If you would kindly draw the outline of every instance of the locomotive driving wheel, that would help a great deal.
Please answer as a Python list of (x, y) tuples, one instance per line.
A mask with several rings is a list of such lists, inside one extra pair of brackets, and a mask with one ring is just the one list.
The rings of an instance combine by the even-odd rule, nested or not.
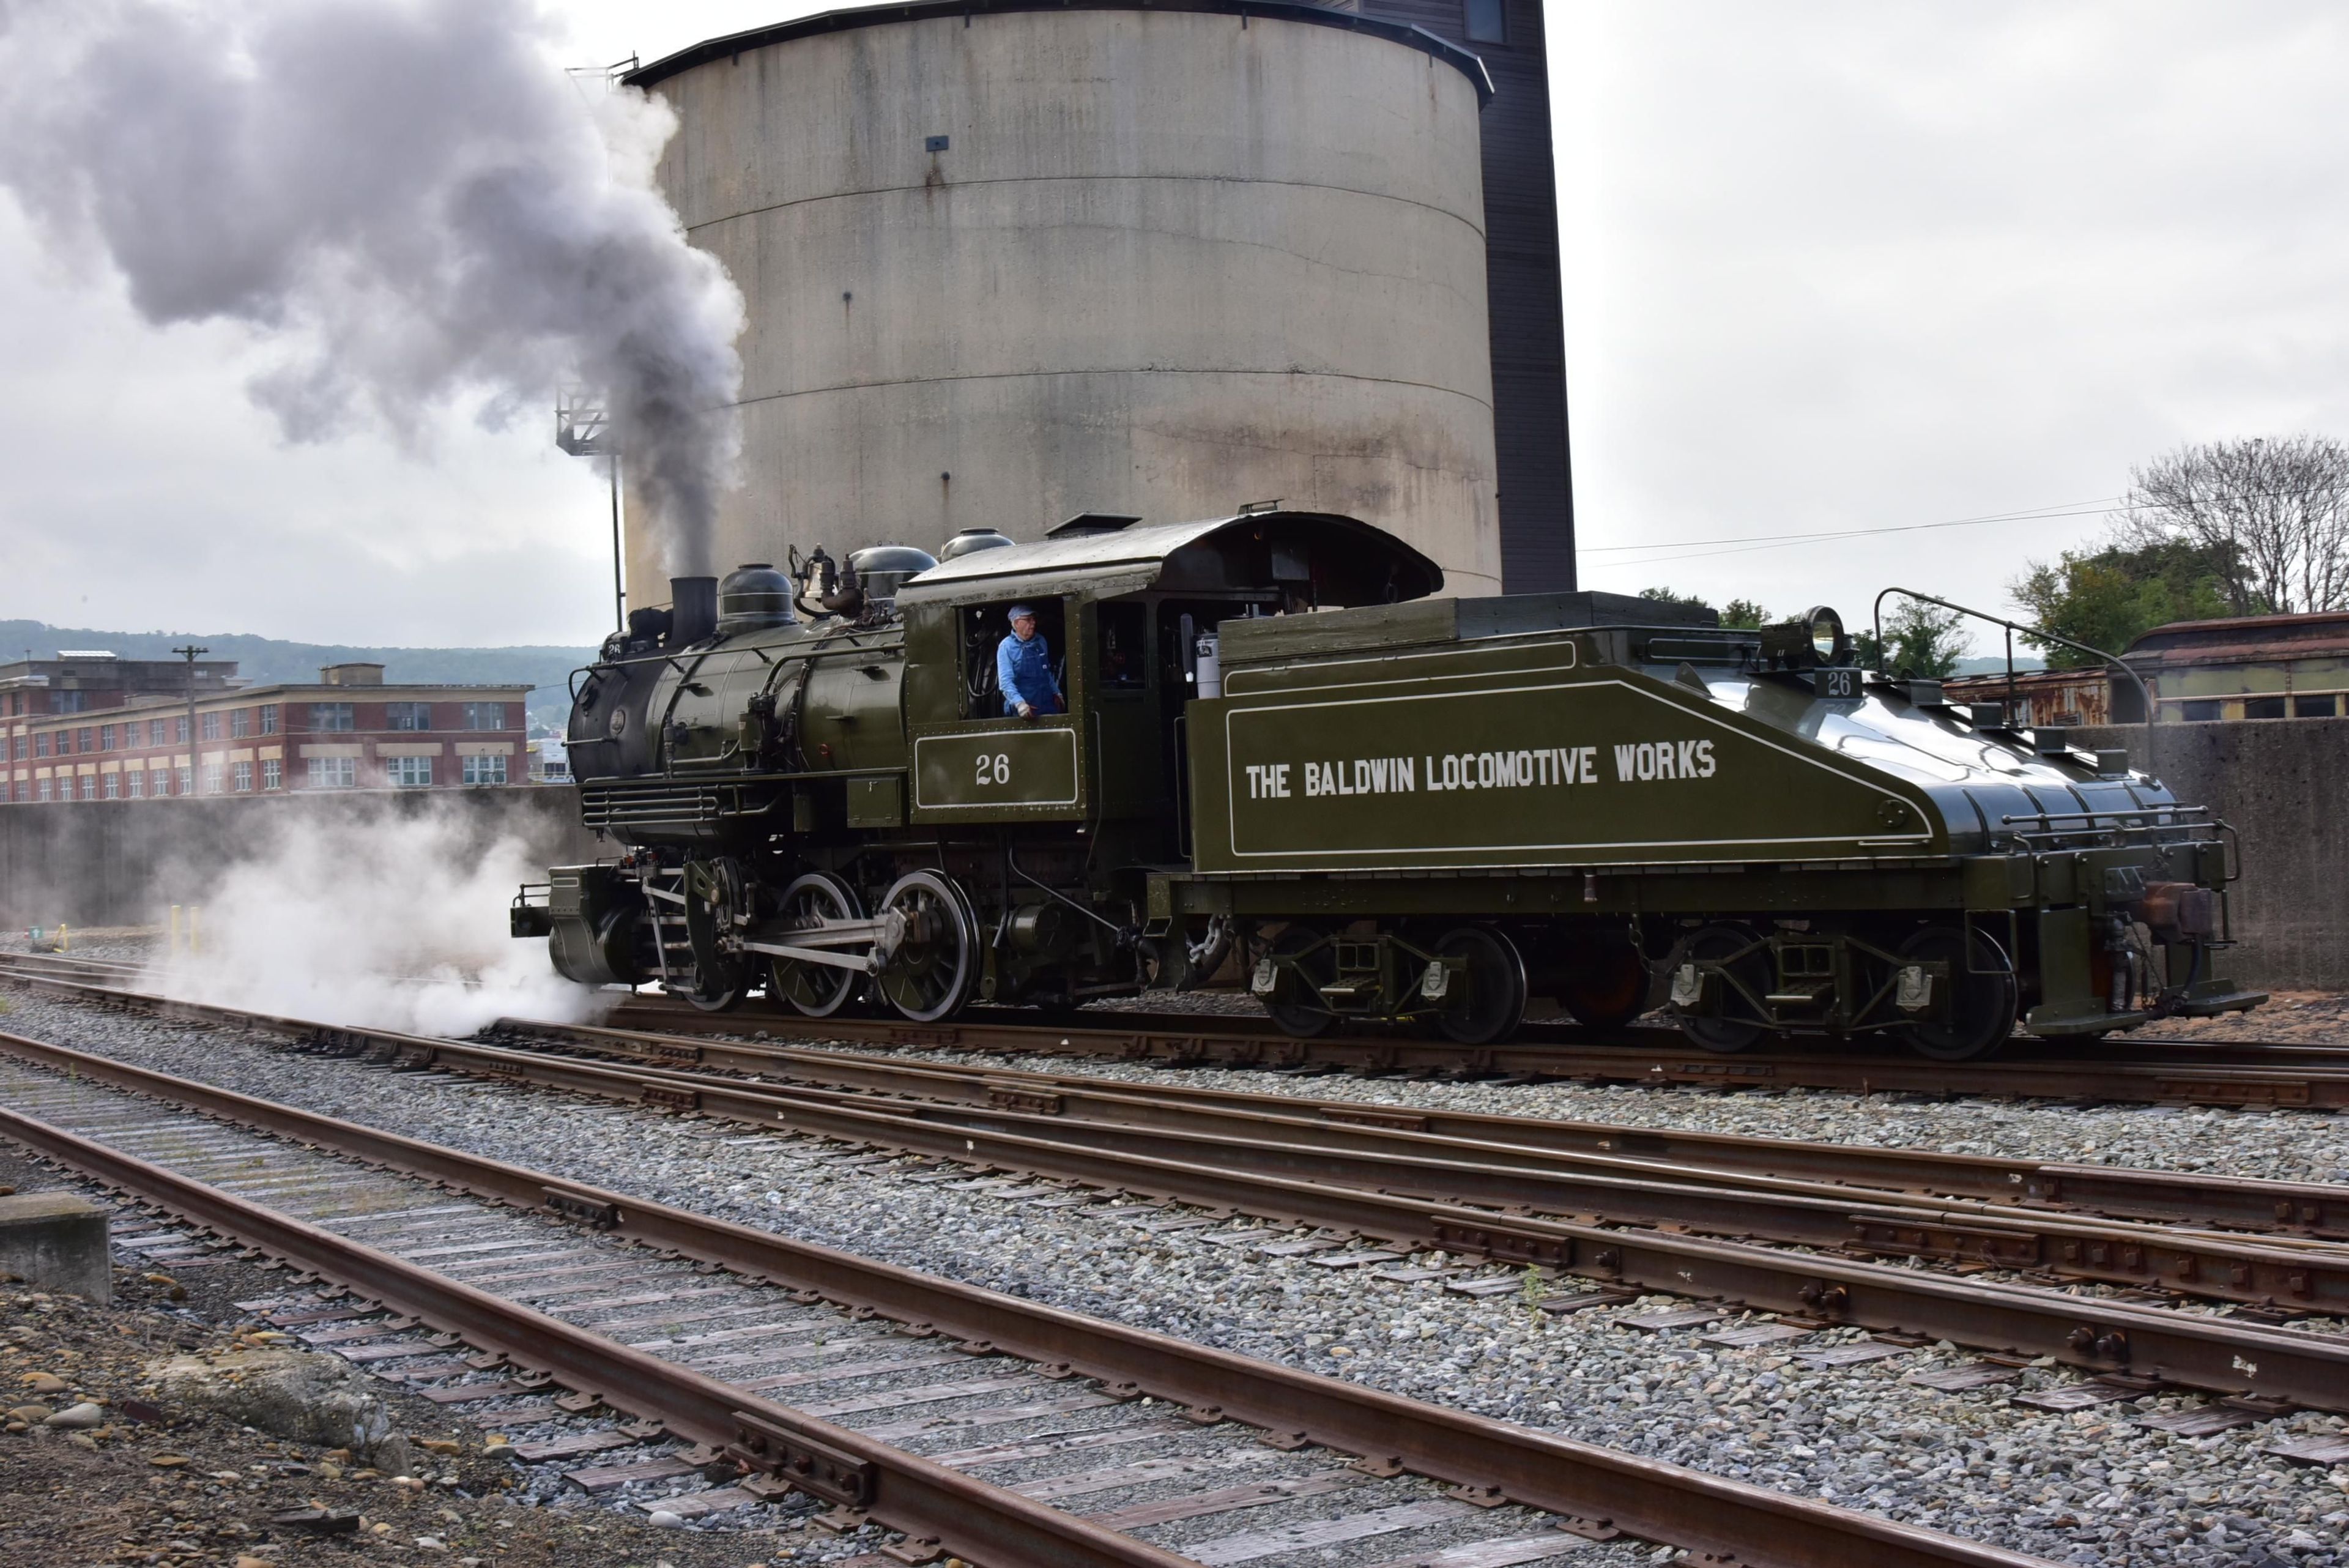
[[(776, 956), (771, 963), (770, 994), (804, 1016), (827, 1017), (840, 1010), (853, 996), (863, 976), (859, 971)], [(811, 872), (797, 878), (787, 887), (781, 898), (781, 919), (786, 929), (812, 929), (825, 920), (855, 920), (864, 918), (855, 892), (843, 879), (825, 872)]]
[(1465, 976), (1448, 989), (1435, 1020), (1441, 1033), (1454, 1043), (1471, 1045), (1486, 1044), (1512, 1034), (1522, 1022), (1527, 997), (1527, 980), (1519, 951), (1506, 935), (1485, 927), (1461, 927), (1447, 933), (1436, 942), (1433, 950), (1438, 958), (1464, 960)]
[(934, 871), (919, 870), (902, 876), (884, 897), (879, 913), (884, 919), (896, 917), (903, 928), (877, 975), (877, 986), (883, 996), (905, 1017), (923, 1023), (951, 1016), (969, 1000), (979, 965), (979, 931), (966, 898), (950, 879)]
[(735, 925), (737, 911), (748, 909), (750, 896), (739, 862), (723, 857), (704, 862), (688, 862), (684, 876), (686, 925), (693, 962), (692, 984), (678, 989), (691, 1004), (703, 1012), (719, 1012), (734, 1010), (746, 999), (752, 982), (751, 968), (739, 952), (728, 950), (719, 939)]
[(1899, 950), (1902, 960), (1947, 964), (1950, 988), (1945, 1018), (1923, 1019), (1899, 1026), (1895, 1036), (1920, 1054), (1940, 1062), (1963, 1062), (1988, 1055), (2012, 1034), (2020, 998), (2012, 964), (2001, 945), (1985, 932), (1972, 931), (1971, 960), (1964, 933), (1953, 926), (1931, 926), (1914, 933)]

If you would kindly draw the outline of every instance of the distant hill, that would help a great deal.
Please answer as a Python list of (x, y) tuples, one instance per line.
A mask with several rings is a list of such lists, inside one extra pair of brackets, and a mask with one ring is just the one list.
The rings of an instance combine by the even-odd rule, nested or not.
[[(2007, 666), (2004, 655), (1970, 657), (1959, 659), (1952, 675), (1970, 676), (2005, 672)], [(2043, 658), (2018, 654), (2013, 665), (2018, 674), (2045, 669), (2045, 663)]]
[[(449, 648), (409, 648), (308, 644), (243, 634), (195, 634), (193, 640), (208, 649), (207, 659), (237, 660), (239, 675), (255, 683), (316, 681), (320, 666), (346, 662), (377, 662), (386, 666), (386, 680), (398, 682), (521, 683), (534, 689), (530, 706), (534, 717), (550, 704), (558, 711), (568, 704), (564, 688), (570, 672), (593, 659), (595, 649), (546, 646)], [(54, 657), (60, 649), (107, 649), (127, 659), (171, 659), (172, 646), (188, 643), (191, 635), (181, 631), (135, 633), (57, 627), (27, 619), (0, 619), (0, 664), (23, 658), (28, 649), (35, 659)]]

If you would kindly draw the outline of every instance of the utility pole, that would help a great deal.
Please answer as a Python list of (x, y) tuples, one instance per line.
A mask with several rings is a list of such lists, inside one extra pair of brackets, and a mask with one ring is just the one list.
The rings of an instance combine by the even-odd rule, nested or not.
[(197, 657), (210, 651), (208, 648), (197, 646), (191, 643), (171, 650), (185, 659), (187, 671), (187, 724), (190, 751), (187, 794), (195, 793), (198, 770), (197, 678), (195, 665)]
[(613, 544), (616, 629), (626, 630), (626, 621), (623, 568), (620, 470), (621, 452), (612, 427), (608, 408), (599, 398), (580, 389), (566, 389), (558, 400), (555, 440), (559, 449), (571, 455), (604, 459), (608, 462)]

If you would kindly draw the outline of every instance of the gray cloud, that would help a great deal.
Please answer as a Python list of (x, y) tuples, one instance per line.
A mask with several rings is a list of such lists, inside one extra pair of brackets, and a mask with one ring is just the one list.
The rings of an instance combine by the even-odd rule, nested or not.
[(139, 314), (156, 326), (230, 319), (271, 335), (279, 353), (247, 386), (292, 440), (315, 442), (372, 421), (417, 443), (452, 400), (475, 397), (487, 421), (543, 416), (555, 386), (574, 377), (607, 392), (634, 478), (679, 568), (703, 566), (701, 535), (732, 470), (741, 297), (712, 257), (691, 248), (648, 179), (650, 158), (669, 127), (659, 107), (579, 91), (549, 64), (550, 25), (532, 0), (318, 0), (190, 10), (152, 0), (0, 1), (0, 26), (39, 67), (0, 78), (0, 179), (65, 254), (118, 268)]

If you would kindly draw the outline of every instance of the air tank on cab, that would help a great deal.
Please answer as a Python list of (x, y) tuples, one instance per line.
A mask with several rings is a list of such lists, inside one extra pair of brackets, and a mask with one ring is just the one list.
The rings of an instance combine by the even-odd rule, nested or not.
[[(713, 252), (745, 295), (742, 483), (721, 504), (712, 558), (735, 561), (898, 540), (941, 556), (960, 533), (1020, 519), (1112, 511), (1159, 523), (1223, 516), (1258, 500), (1371, 520), (1436, 559), (1456, 592), (1497, 592), (1500, 568), (1479, 118), (1490, 85), (1474, 56), (1417, 30), (1308, 5), (1066, 6), (980, 2), (943, 16), (902, 8), (832, 13), (715, 40), (642, 68), (629, 79), (673, 106), (680, 124), (657, 171), (693, 243)], [(630, 525), (630, 582), (664, 577), (653, 531)]]

